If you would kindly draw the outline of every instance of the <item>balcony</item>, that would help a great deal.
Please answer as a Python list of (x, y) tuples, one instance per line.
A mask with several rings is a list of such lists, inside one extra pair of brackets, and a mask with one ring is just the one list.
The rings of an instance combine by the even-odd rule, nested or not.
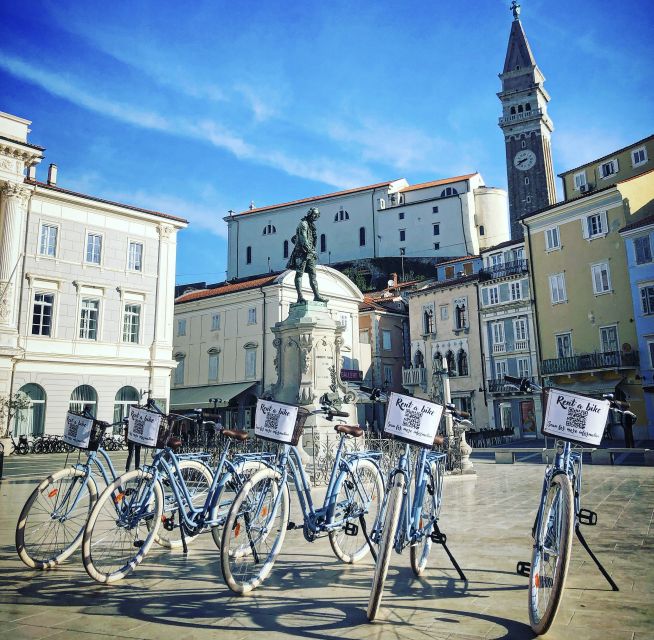
[(422, 366), (417, 368), (411, 368), (407, 369), (403, 368), (402, 373), (402, 382), (404, 387), (421, 386), (426, 386), (426, 369)]
[(484, 268), (479, 271), (480, 279), (484, 281), (512, 276), (516, 275), (520, 275), (528, 273), (528, 259), (521, 259), (500, 264)]
[(514, 342), (514, 351), (528, 351), (529, 347), (529, 344), (527, 340), (518, 340)]
[(524, 111), (519, 113), (513, 114), (506, 116), (499, 117), (499, 125), (507, 124), (528, 119), (535, 117), (540, 117), (542, 114), (542, 109), (538, 108)]
[(635, 352), (609, 351), (611, 352), (582, 354), (574, 356), (543, 360), (542, 365), (542, 375), (554, 375), (584, 371), (610, 369), (631, 368), (636, 368), (639, 364), (639, 353)]
[(492, 349), (494, 354), (501, 353), (505, 353), (506, 351), (506, 347), (505, 343), (495, 343), (492, 345)]
[[(489, 393), (499, 394), (516, 393), (520, 392), (514, 387), (509, 385), (502, 379), (490, 379), (486, 381), (486, 388)], [(538, 383), (537, 379), (534, 377), (527, 377), (531, 382)]]

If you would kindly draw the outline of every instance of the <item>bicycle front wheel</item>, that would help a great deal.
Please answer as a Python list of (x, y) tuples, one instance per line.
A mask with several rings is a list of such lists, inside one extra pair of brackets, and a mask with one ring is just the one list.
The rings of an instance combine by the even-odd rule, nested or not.
[(373, 580), (371, 593), (368, 604), (367, 615), (370, 622), (374, 621), (377, 616), (381, 602), (384, 585), (388, 570), (390, 559), (401, 514), (405, 482), (404, 474), (398, 473), (388, 494), (388, 500), (376, 565)]
[(284, 540), (289, 518), (289, 493), (287, 483), (281, 484), (281, 473), (272, 469), (262, 469), (245, 483), (232, 504), (224, 527), (221, 545), (221, 566), (224, 579), (229, 588), (236, 593), (245, 594), (255, 589), (271, 572)]
[(109, 584), (122, 579), (134, 570), (146, 556), (154, 540), (160, 523), (163, 506), (163, 491), (159, 482), (154, 480), (153, 474), (138, 469), (124, 474), (109, 485), (100, 496), (91, 513), (84, 533), (82, 549), (84, 566), (88, 574), (98, 582)]
[(346, 563), (354, 563), (363, 558), (369, 551), (369, 545), (365, 535), (370, 535), (377, 523), (384, 494), (384, 484), (382, 475), (378, 468), (370, 459), (352, 460), (352, 471), (343, 472), (337, 483), (338, 491), (332, 520), (337, 522), (341, 520), (358, 528), (346, 531), (345, 527), (329, 533), (329, 538), (332, 549), (337, 558)]
[(97, 500), (97, 489), (94, 481), (81, 470), (71, 467), (57, 472), (42, 481), (34, 490), (23, 507), (17, 523), (15, 539), (17, 552), (21, 560), (30, 568), (43, 570), (52, 568), (66, 559), (77, 549), (81, 542), (84, 529), (90, 513)]
[(422, 539), (410, 546), (410, 559), (412, 570), (416, 576), (421, 576), (426, 568), (429, 554), (432, 546), (431, 534), (434, 530), (436, 521), (438, 516), (440, 497), (438, 490), (439, 486), (439, 480), (438, 471), (436, 463), (432, 462), (424, 474), (423, 481), (425, 484), (425, 489), (422, 502), (421, 515), (418, 527), (425, 532)]
[(565, 584), (570, 559), (574, 521), (573, 494), (571, 483), (567, 475), (561, 473), (554, 476), (549, 485), (540, 517), (540, 525), (536, 532), (532, 556), (529, 587), (529, 612), (531, 628), (538, 635), (546, 633), (555, 619)]

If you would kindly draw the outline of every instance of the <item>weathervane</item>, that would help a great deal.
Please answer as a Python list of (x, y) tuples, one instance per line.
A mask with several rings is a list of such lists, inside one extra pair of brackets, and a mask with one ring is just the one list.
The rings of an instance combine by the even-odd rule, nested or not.
[(510, 8), (513, 14), (514, 18), (514, 20), (519, 20), (520, 11), (522, 6), (515, 1), (517, 0), (513, 0)]

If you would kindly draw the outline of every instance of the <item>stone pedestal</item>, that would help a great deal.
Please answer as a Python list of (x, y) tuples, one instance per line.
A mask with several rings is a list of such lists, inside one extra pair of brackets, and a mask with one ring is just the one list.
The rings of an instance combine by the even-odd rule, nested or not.
[[(277, 351), (274, 362), (278, 381), (264, 393), (276, 401), (299, 405), (311, 411), (320, 407), (320, 398), (325, 394), (340, 398), (344, 402), (340, 409), (350, 414), (347, 424), (356, 424), (356, 409), (353, 395), (340, 380), (341, 357), (340, 350), (343, 343), (342, 326), (333, 319), (327, 307), (327, 303), (313, 301), (291, 304), (288, 318), (271, 328), (275, 336), (273, 343)], [(312, 429), (317, 436), (333, 432), (334, 425), (319, 414), (307, 419), (302, 445), (312, 451), (311, 437)]]

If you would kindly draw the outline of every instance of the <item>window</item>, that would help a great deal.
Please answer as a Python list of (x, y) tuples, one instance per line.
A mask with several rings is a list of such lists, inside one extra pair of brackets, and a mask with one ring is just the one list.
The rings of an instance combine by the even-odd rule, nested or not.
[(493, 345), (504, 345), (505, 341), (504, 323), (502, 322), (491, 323), (491, 327), (492, 335)]
[(518, 280), (518, 282), (512, 282), (510, 285), (511, 300), (513, 301), (522, 299), (522, 291), (521, 284)]
[(433, 243), (434, 250), (439, 250), (440, 248), (440, 243)]
[(248, 380), (256, 377), (256, 363), (257, 351), (256, 347), (250, 347), (246, 348), (245, 363), (245, 376)]
[(359, 245), (361, 246), (365, 246), (366, 244), (366, 231), (365, 227), (360, 227), (359, 232)]
[(288, 240), (284, 240), (283, 245), (283, 258), (288, 258), (289, 256), (289, 244)]
[(128, 266), (129, 270), (141, 272), (142, 268), (143, 244), (138, 242), (129, 242), (128, 257)]
[(251, 246), (247, 246), (246, 249), (246, 264), (251, 264), (252, 262), (252, 248)]
[(650, 315), (654, 314), (654, 286), (645, 286), (640, 289), (642, 310), (644, 315)]
[(179, 319), (177, 322), (177, 336), (186, 336), (186, 319)]
[(590, 238), (605, 235), (608, 231), (605, 212), (600, 212), (600, 213), (589, 216), (585, 220), (584, 238)]
[(603, 353), (611, 352), (615, 352), (619, 351), (618, 342), (617, 326), (613, 325), (612, 326), (602, 327), (600, 329), (600, 339), (602, 351)]
[(640, 237), (634, 239), (634, 245), (636, 261), (637, 264), (652, 263), (652, 255), (650, 237), (648, 235)]
[(618, 171), (618, 163), (617, 159), (613, 159), (600, 165), (600, 175), (603, 180), (617, 173)]
[(437, 206), (433, 206), (432, 209), (432, 213), (438, 213), (439, 211), (439, 207)]
[(507, 364), (506, 360), (495, 360), (495, 379), (502, 380), (507, 373)]
[(86, 252), (86, 262), (92, 264), (101, 264), (102, 242), (102, 236), (98, 234), (87, 233)]
[(43, 256), (56, 257), (58, 227), (54, 225), (42, 224), (40, 231), (39, 254)]
[(404, 229), (400, 229), (399, 232), (399, 236), (400, 242), (404, 242), (406, 239), (406, 230)]
[(448, 306), (441, 306), (440, 309), (440, 319), (443, 320), (447, 320), (448, 318)]
[(405, 213), (403, 212), (398, 212), (398, 218), (399, 220), (403, 220), (405, 216)]
[(524, 179), (524, 183), (525, 185), (529, 185), (530, 184), (530, 180), (529, 177), (525, 177)]
[(461, 302), (455, 305), (455, 329), (459, 330), (467, 327), (467, 318), (466, 307), (465, 303)]
[(82, 339), (93, 340), (97, 339), (99, 305), (99, 300), (89, 299), (82, 299), (81, 303), (80, 326), (79, 337)]
[(393, 365), (384, 365), (383, 370), (383, 378), (384, 384), (389, 386), (393, 384)]
[(654, 341), (649, 340), (647, 343), (650, 359), (650, 365), (653, 369), (654, 367)]
[(434, 323), (433, 310), (430, 308), (423, 308), (423, 334), (430, 334), (434, 332)]
[(326, 238), (325, 234), (321, 234), (320, 239), (320, 251), (324, 253), (327, 250), (326, 245)]
[(80, 385), (74, 389), (71, 395), (69, 403), (69, 410), (75, 412), (80, 413), (86, 409), (95, 417), (97, 413), (97, 393), (94, 388), (88, 385)]
[(390, 330), (382, 330), (382, 348), (385, 350), (392, 350), (392, 334)]
[(255, 308), (249, 308), (248, 311), (248, 317), (247, 324), (256, 324), (257, 322), (257, 309)]
[(451, 377), (455, 377), (457, 375), (456, 364), (454, 353), (449, 349), (445, 356), (446, 361), (449, 374)]
[(185, 369), (185, 354), (178, 354), (174, 357), (177, 363), (177, 366), (174, 372), (173, 384), (178, 385), (184, 385)]
[(219, 353), (216, 349), (212, 349), (207, 353), (209, 354), (208, 363), (208, 381), (213, 382), (218, 380)]
[(14, 417), (14, 435), (30, 435), (35, 436), (44, 434), (46, 402), (46, 394), (44, 389), (39, 384), (29, 383), (19, 388), (19, 393), (25, 394), (30, 402), (27, 408), (18, 410)]
[(549, 276), (551, 299), (552, 304), (562, 303), (566, 301), (565, 280), (563, 272)]
[(419, 348), (415, 353), (414, 358), (414, 365), (416, 368), (420, 368), (424, 366), (424, 357)]
[(574, 189), (579, 191), (582, 186), (586, 186), (587, 184), (586, 174), (585, 171), (582, 171), (574, 174)]
[(479, 228), (479, 232), (480, 236), (484, 236), (485, 234), (485, 229), (484, 225), (480, 225)]
[(526, 103), (525, 107), (525, 111), (531, 111), (531, 106), (529, 102), (527, 103)]
[(113, 422), (115, 423), (120, 422), (123, 418), (128, 417), (130, 407), (139, 404), (139, 393), (134, 387), (128, 386), (124, 386), (118, 390), (115, 396), (114, 405), (114, 413)]
[(599, 263), (591, 266), (592, 279), (593, 283), (593, 289), (595, 294), (601, 294), (611, 292), (611, 287), (609, 267), (608, 263)]
[(468, 362), (467, 353), (462, 349), (460, 349), (457, 356), (458, 372), (459, 376), (468, 376), (469, 374)]
[(563, 333), (555, 336), (556, 342), (557, 357), (561, 358), (568, 357), (572, 356), (571, 333)]
[(499, 287), (495, 286), (494, 287), (490, 287), (488, 290), (489, 300), (489, 305), (494, 305), (499, 303)]
[(53, 318), (54, 294), (46, 293), (35, 293), (34, 300), (31, 335), (51, 336), (53, 327)]
[(529, 358), (517, 358), (517, 365), (518, 377), (523, 378), (529, 378), (531, 374), (530, 371), (530, 362)]
[(491, 267), (497, 267), (503, 265), (504, 260), (503, 258), (503, 254), (501, 253), (496, 253), (489, 256), (489, 262)]
[(529, 195), (527, 196), (526, 197), (526, 203), (529, 204), (532, 202), (532, 199), (530, 195)]
[(522, 341), (527, 341), (527, 321), (523, 318), (518, 318), (513, 321), (514, 336), (515, 342)]
[(211, 331), (215, 331), (220, 330), (221, 326), (221, 317), (220, 313), (213, 313), (211, 319)]
[(342, 208), (344, 207), (341, 207), (339, 212), (336, 213), (334, 217), (334, 222), (343, 221), (349, 220), (349, 213)]
[(456, 188), (450, 187), (446, 187), (441, 193), (440, 197), (448, 197), (458, 195), (458, 192)]
[[(524, 149), (525, 149), (527, 145), (526, 140), (522, 140), (521, 143), (521, 148)], [(515, 109), (514, 107), (510, 108), (512, 109), (511, 113), (515, 114)]]
[(637, 167), (647, 162), (648, 159), (646, 147), (642, 147), (632, 151), (632, 166)]
[(440, 224), (438, 223), (434, 223), (433, 226), (433, 235), (436, 236), (440, 235)]
[(359, 334), (359, 340), (360, 344), (370, 344), (370, 337), (369, 330), (367, 329), (360, 329)]
[(123, 326), (123, 342), (132, 343), (139, 343), (141, 308), (140, 304), (127, 303), (129, 304), (125, 304)]
[(560, 249), (560, 240), (559, 231), (558, 227), (554, 227), (545, 231), (545, 238), (546, 250), (549, 251)]
[(452, 401), (455, 405), (459, 411), (463, 411), (469, 413), (472, 417), (473, 413), (473, 409), (472, 398), (468, 396), (463, 397), (457, 397), (452, 399)]
[(453, 266), (449, 266), (445, 268), (445, 279), (449, 279), (453, 278), (455, 274), (455, 270)]
[(273, 225), (269, 223), (264, 227), (263, 231), (263, 235), (268, 235), (275, 234), (276, 232), (276, 227)]

